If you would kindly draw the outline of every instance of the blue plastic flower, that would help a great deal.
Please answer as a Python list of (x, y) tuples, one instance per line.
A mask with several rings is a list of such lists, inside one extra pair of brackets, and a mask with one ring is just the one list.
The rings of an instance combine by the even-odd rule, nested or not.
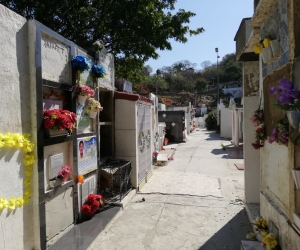
[(106, 74), (106, 72), (103, 66), (101, 65), (93, 65), (91, 71), (92, 75), (96, 77), (97, 78), (104, 78)]
[(80, 70), (81, 72), (84, 71), (88, 70), (90, 68), (89, 66), (88, 59), (84, 56), (79, 54), (79, 55), (75, 56), (77, 57), (72, 58), (71, 63), (72, 67), (76, 70)]

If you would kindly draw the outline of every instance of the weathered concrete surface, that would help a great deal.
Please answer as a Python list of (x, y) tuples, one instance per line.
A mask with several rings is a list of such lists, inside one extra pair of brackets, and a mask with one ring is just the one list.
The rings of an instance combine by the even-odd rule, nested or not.
[[(89, 249), (91, 250), (106, 249), (139, 250), (182, 249), (221, 250), (219, 249), (235, 250), (240, 249), (240, 242), (251, 229), (244, 207), (235, 199), (243, 199), (243, 172), (236, 169), (233, 163), (241, 163), (243, 160), (228, 159), (221, 146), (223, 142), (216, 134), (201, 130), (192, 134), (187, 142), (179, 145), (175, 151), (174, 160), (164, 167), (157, 168), (152, 177), (139, 194), (137, 194), (106, 230), (102, 232)], [(141, 198), (145, 198), (144, 203)]]

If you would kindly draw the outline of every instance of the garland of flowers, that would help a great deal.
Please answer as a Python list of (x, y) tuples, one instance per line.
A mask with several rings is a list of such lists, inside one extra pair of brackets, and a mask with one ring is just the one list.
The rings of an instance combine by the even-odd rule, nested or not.
[(8, 199), (4, 198), (5, 197), (0, 197), (0, 210), (7, 208), (11, 210), (21, 207), (28, 204), (32, 195), (31, 185), (32, 179), (33, 165), (36, 159), (32, 153), (35, 147), (34, 143), (29, 140), (31, 134), (22, 134), (24, 135), (18, 133), (14, 134), (10, 133), (0, 133), (0, 148), (4, 147), (8, 148), (12, 148), (21, 149), (26, 153), (23, 159), (23, 163), (25, 166), (25, 176), (24, 183), (25, 189), (24, 194), (17, 198), (14, 196)]
[(259, 127), (255, 129), (255, 140), (256, 140), (252, 145), (255, 149), (259, 149), (264, 146), (264, 141), (266, 138), (265, 128), (264, 121), (264, 115), (263, 110), (257, 109), (259, 110), (254, 111), (254, 113), (251, 118), (251, 121), (255, 127)]

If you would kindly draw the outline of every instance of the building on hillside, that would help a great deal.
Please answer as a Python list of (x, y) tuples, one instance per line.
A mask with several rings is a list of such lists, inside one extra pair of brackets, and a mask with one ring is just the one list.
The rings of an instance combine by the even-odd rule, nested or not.
[[(294, 180), (293, 175), (300, 164), (300, 147), (294, 144), (292, 138), (296, 130), (285, 122), (287, 110), (276, 108), (277, 95), (269, 93), (272, 86), (278, 87), (280, 79), (288, 79), (294, 83), (298, 91), (300, 86), (300, 35), (299, 31), (300, 25), (300, 18), (299, 14), (300, 4), (299, 0), (255, 0), (254, 5), (254, 13), (252, 17), (243, 19), (235, 36), (237, 61), (242, 62), (243, 68), (244, 140), (245, 188), (245, 204), (251, 223), (259, 214), (266, 219), (269, 229), (277, 238), (281, 249), (287, 249), (300, 250), (300, 191)], [(276, 128), (279, 123), (285, 125), (280, 125), (280, 129), (289, 131), (289, 137), (288, 142), (276, 138)], [(261, 118), (260, 112), (264, 114), (264, 119), (256, 118), (259, 122), (254, 122), (256, 126), (250, 121), (256, 110)], [(261, 129), (257, 133), (259, 138), (255, 138), (256, 129)]]

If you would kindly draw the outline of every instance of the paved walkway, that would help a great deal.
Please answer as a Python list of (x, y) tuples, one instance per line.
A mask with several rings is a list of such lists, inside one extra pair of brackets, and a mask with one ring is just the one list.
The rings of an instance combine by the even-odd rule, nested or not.
[(88, 250), (110, 249), (123, 250), (154, 250), (183, 249), (219, 250), (223, 249), (232, 250), (239, 250), (241, 241), (251, 229), (244, 207), (239, 199), (243, 200), (243, 171), (237, 170), (233, 163), (240, 163), (244, 160), (228, 159), (226, 152), (222, 150), (221, 144), (229, 144), (228, 140), (223, 142), (215, 133), (199, 130), (189, 136), (188, 141), (178, 146), (173, 159), (167, 166), (157, 168), (149, 181), (124, 209), (98, 237)]

